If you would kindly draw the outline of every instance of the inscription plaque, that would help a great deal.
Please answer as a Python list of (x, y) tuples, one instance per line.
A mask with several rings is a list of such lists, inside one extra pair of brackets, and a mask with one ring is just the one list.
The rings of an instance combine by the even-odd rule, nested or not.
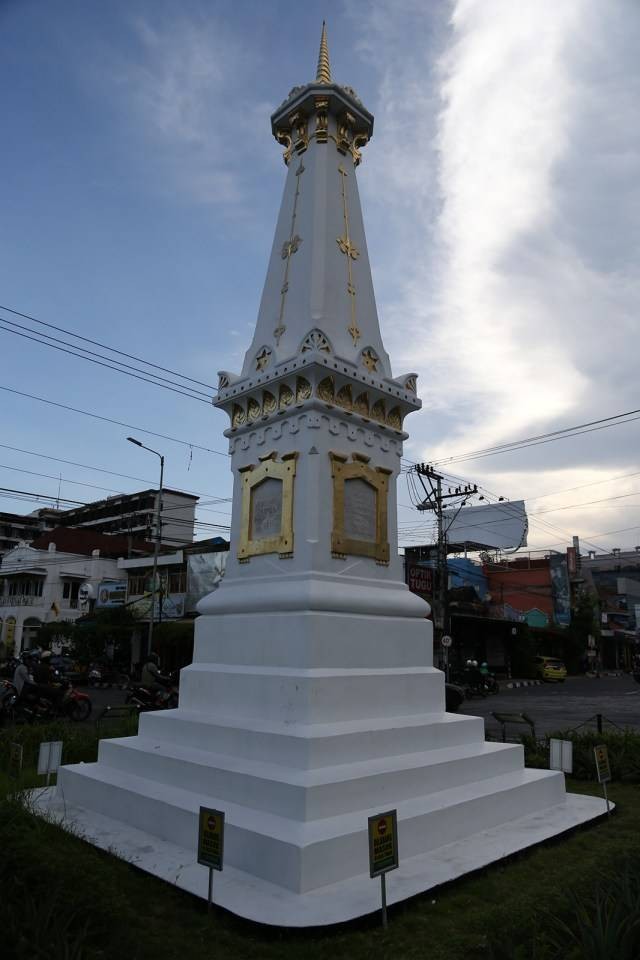
[(374, 543), (377, 539), (377, 490), (363, 479), (355, 478), (345, 480), (344, 487), (344, 533), (347, 538)]
[(251, 490), (251, 539), (258, 540), (280, 536), (282, 524), (282, 494), (283, 486), (282, 481), (274, 478), (267, 478)]

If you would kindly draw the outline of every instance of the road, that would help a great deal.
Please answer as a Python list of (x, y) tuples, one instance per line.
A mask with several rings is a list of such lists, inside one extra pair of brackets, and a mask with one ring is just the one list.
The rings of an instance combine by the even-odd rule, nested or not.
[[(551, 683), (508, 690), (503, 686), (499, 694), (465, 701), (458, 712), (484, 717), (486, 732), (497, 733), (501, 728), (491, 716), (492, 711), (506, 713), (526, 713), (534, 722), (538, 734), (574, 727), (599, 714), (621, 727), (628, 726), (640, 730), (640, 686), (628, 675), (618, 677), (584, 678), (568, 678), (564, 684)], [(123, 704), (127, 693), (119, 689), (96, 689), (83, 687), (91, 698), (93, 706), (91, 720), (97, 719), (105, 706)], [(525, 728), (511, 727), (509, 731), (515, 733)]]
[[(633, 727), (640, 730), (640, 687), (628, 674), (618, 677), (585, 678), (569, 678), (563, 683), (551, 683), (508, 690), (503, 687), (498, 695), (464, 701), (459, 713), (485, 717), (485, 730), (495, 733), (501, 728), (491, 716), (492, 711), (505, 713), (524, 712), (535, 722), (536, 733), (540, 734), (575, 727), (600, 713), (603, 717), (621, 727)], [(515, 733), (524, 728), (511, 727), (511, 732)]]

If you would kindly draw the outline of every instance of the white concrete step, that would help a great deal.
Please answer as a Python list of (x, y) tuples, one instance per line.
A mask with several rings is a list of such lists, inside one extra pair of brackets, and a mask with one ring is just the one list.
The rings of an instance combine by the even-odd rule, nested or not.
[(219, 711), (229, 716), (294, 723), (311, 723), (424, 713), (426, 704), (433, 711), (445, 711), (444, 675), (432, 667), (369, 669), (292, 669), (204, 663), (195, 663), (181, 671), (180, 706), (196, 712)]
[(431, 632), (424, 619), (391, 616), (382, 612), (376, 616), (314, 610), (244, 612), (217, 616), (210, 625), (205, 616), (197, 619), (193, 662), (198, 663), (218, 663), (290, 667), (297, 668), (378, 668), (426, 665), (432, 661), (432, 647)]
[(426, 713), (407, 716), (311, 724), (242, 721), (219, 713), (202, 713), (180, 708), (172, 711), (158, 711), (141, 714), (139, 731), (143, 736), (219, 754), (227, 754), (252, 760), (262, 760), (268, 756), (274, 763), (305, 769), (452, 746), (484, 742), (484, 718), (447, 713)]
[(523, 766), (522, 746), (512, 744), (480, 743), (307, 770), (298, 770), (264, 761), (249, 761), (138, 737), (102, 740), (98, 761), (125, 773), (132, 773), (162, 784), (174, 784), (197, 793), (213, 793), (222, 799), (293, 819), (307, 821), (349, 813), (365, 806), (382, 806), (511, 772)]
[[(257, 822), (255, 810), (214, 795), (166, 785), (100, 763), (61, 767), (56, 794), (66, 803), (112, 817), (116, 810), (122, 822), (193, 851), (195, 861), (200, 805), (226, 811), (225, 860), (229, 865), (294, 891), (303, 892), (368, 872), (367, 817), (381, 811), (371, 806), (349, 814), (304, 823), (264, 811)], [(513, 772), (389, 805), (398, 811), (400, 859), (416, 856), (456, 840), (564, 802), (564, 775), (554, 771), (520, 769)]]

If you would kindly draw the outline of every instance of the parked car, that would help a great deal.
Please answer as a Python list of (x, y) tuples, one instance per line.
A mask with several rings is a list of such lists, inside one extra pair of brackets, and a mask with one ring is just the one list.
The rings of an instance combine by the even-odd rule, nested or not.
[(560, 660), (554, 657), (541, 655), (535, 657), (534, 662), (535, 662), (536, 678), (545, 681), (562, 682), (566, 679), (567, 673), (565, 664)]

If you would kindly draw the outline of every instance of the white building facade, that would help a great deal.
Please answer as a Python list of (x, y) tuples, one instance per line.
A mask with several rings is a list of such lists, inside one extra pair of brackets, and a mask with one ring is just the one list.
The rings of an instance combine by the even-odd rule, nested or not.
[(80, 588), (84, 584), (90, 584), (96, 593), (100, 583), (120, 578), (117, 559), (102, 558), (98, 549), (91, 551), (90, 555), (60, 551), (51, 542), (48, 549), (37, 549), (25, 544), (16, 547), (5, 554), (0, 562), (0, 638), (7, 656), (18, 655), (23, 651), (37, 645), (39, 628), (46, 623), (60, 621), (73, 621), (88, 611), (81, 609)]

